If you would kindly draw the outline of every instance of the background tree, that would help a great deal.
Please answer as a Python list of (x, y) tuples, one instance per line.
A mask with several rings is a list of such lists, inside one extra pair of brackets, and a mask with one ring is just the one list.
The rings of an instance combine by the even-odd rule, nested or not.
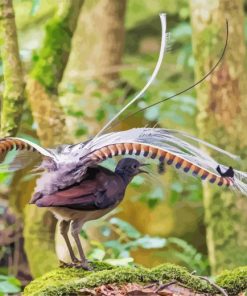
[[(24, 81), (22, 65), (19, 53), (19, 49), (16, 30), (15, 15), (12, 0), (0, 0), (0, 49), (1, 59), (3, 66), (4, 90), (3, 94), (1, 97), (1, 137), (14, 136), (17, 134), (20, 124), (23, 111), (24, 97)], [(22, 229), (21, 217), (15, 217), (11, 211), (4, 210), (2, 214), (9, 218), (0, 222), (4, 224), (5, 221), (9, 227), (6, 237), (1, 226), (1, 248), (3, 248), (9, 239), (9, 244), (14, 243), (15, 245), (15, 249), (10, 251), (10, 261), (12, 261), (12, 265), (10, 269), (13, 275), (17, 276), (17, 275), (24, 279), (28, 278), (28, 267), (23, 245), (23, 240), (21, 235)], [(15, 223), (12, 222), (16, 219)]]
[(125, 32), (125, 22), (126, 0), (121, 1), (107, 0), (101, 0), (99, 1), (86, 1), (80, 15), (76, 32), (73, 39), (71, 55), (60, 87), (60, 100), (67, 113), (66, 119), (69, 130), (75, 141), (87, 134), (94, 135), (102, 125), (107, 115), (103, 106), (102, 101), (106, 104), (115, 104), (119, 94), (122, 95), (121, 90), (119, 71), (120, 72), (124, 50)]
[[(70, 54), (72, 37), (76, 27), (81, 7), (84, 1), (82, 0), (68, 1), (64, 0), (59, 2), (58, 10), (55, 16), (46, 24), (46, 32), (42, 46), (38, 52), (34, 57), (34, 64), (27, 85), (28, 101), (29, 99), (32, 114), (34, 119), (37, 124), (37, 133), (41, 143), (46, 147), (52, 147), (59, 144), (68, 142), (68, 135), (65, 123), (65, 116), (58, 100), (58, 85), (61, 80)], [(25, 225), (24, 229), (25, 243), (25, 248), (27, 252), (30, 266), (33, 275), (36, 276), (42, 274), (53, 266), (57, 266), (57, 261), (55, 251), (55, 233), (56, 221), (52, 214), (46, 210), (33, 207), (26, 207), (25, 212)], [(49, 260), (45, 260), (44, 264), (39, 265), (44, 252)]]
[[(199, 111), (197, 121), (200, 137), (218, 146), (241, 156), (246, 159), (247, 138), (244, 132), (247, 118), (247, 99), (246, 70), (245, 66), (246, 56), (244, 37), (244, 18), (243, 1), (239, 0), (230, 1), (222, 0), (212, 2), (191, 0), (191, 10), (193, 34), (193, 50), (196, 63), (195, 68), (196, 80), (205, 75), (219, 57), (220, 50), (223, 46), (226, 35), (226, 19), (229, 23), (229, 42), (225, 57), (219, 68), (204, 82), (197, 87), (197, 103)], [(247, 235), (246, 228), (247, 218), (246, 214), (247, 206), (246, 201), (239, 196), (228, 191), (216, 190), (208, 186), (204, 186), (204, 198), (205, 220), (207, 232), (207, 242), (210, 264), (214, 273), (226, 268), (247, 264), (246, 250), (247, 246)], [(246, 169), (246, 164), (240, 162), (242, 169)]]
[(5, 84), (3, 96), (2, 100), (1, 117), (1, 137), (10, 136), (15, 136), (18, 130), (23, 110), (22, 106), (24, 102), (24, 82), (21, 62), (19, 54), (19, 49), (18, 45), (14, 12), (12, 2), (11, 0), (0, 0), (0, 38), (1, 58), (3, 62), (4, 72), (3, 72)]

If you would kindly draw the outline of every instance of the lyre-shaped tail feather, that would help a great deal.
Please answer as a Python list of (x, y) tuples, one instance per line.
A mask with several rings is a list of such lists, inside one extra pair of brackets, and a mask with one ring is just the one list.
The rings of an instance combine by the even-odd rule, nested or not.
[[(224, 172), (228, 170), (228, 167), (219, 163), (201, 149), (183, 139), (178, 136), (176, 131), (169, 130), (158, 128), (137, 128), (130, 130), (105, 134), (89, 142), (86, 146), (89, 152), (85, 155), (81, 157), (81, 161), (84, 162), (90, 163), (100, 162), (110, 157), (120, 155), (138, 155), (153, 159), (157, 159), (161, 162), (165, 162), (169, 165), (173, 165), (177, 169), (179, 169), (183, 172), (218, 185), (219, 186), (227, 186), (247, 196), (247, 173), (235, 170), (233, 171), (235, 176), (220, 174), (217, 168), (220, 164), (221, 171)], [(236, 157), (214, 146), (211, 147), (235, 159)], [(193, 136), (193, 140), (197, 140)], [(199, 138), (197, 142), (201, 142)]]
[[(32, 163), (36, 159), (40, 156), (46, 157), (50, 157), (50, 158), (54, 157), (48, 150), (28, 140), (15, 137), (8, 137), (0, 139), (0, 172), (11, 171), (22, 169), (26, 167)], [(12, 151), (13, 149), (19, 153), (13, 156), (8, 159), (8, 152)]]

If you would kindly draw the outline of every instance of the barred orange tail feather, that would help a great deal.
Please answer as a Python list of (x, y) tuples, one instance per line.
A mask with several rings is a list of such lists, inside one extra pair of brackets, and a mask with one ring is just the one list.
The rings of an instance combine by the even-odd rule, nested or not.
[[(247, 174), (244, 172), (233, 170), (231, 175), (220, 173), (217, 169), (219, 165), (223, 172), (230, 169), (226, 166), (219, 163), (201, 149), (178, 136), (178, 132), (159, 128), (137, 128), (130, 130), (106, 134), (92, 140), (85, 146), (91, 152), (81, 157), (81, 161), (85, 160), (98, 163), (114, 156), (121, 155), (130, 155), (141, 156), (152, 159), (157, 159), (161, 162), (165, 162), (165, 164), (170, 165), (186, 174), (188, 174), (219, 186), (229, 187), (247, 196)], [(236, 156), (199, 139), (193, 137), (193, 140), (206, 145), (215, 150), (220, 154), (224, 154), (236, 160)]]

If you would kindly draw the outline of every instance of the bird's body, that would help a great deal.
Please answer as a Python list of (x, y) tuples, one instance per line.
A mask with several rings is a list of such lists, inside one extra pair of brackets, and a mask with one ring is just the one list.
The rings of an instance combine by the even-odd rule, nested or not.
[[(32, 157), (38, 156), (43, 159), (39, 166), (43, 172), (36, 185), (35, 192), (30, 202), (40, 207), (45, 207), (51, 210), (60, 222), (60, 229), (68, 248), (73, 264), (88, 268), (87, 262), (82, 249), (79, 237), (79, 233), (84, 223), (90, 220), (98, 219), (110, 211), (120, 203), (124, 196), (126, 187), (134, 176), (139, 172), (140, 162), (135, 159), (123, 158), (118, 164), (114, 173), (97, 165), (110, 157), (130, 155), (134, 158), (143, 157), (158, 161), (161, 166), (161, 173), (164, 169), (164, 165), (170, 165), (181, 172), (223, 187), (228, 187), (247, 196), (247, 173), (220, 164), (202, 150), (189, 142), (190, 141), (201, 143), (236, 160), (235, 156), (212, 145), (182, 132), (157, 128), (137, 128), (129, 130), (104, 134), (87, 142), (70, 145), (64, 145), (55, 149), (46, 149), (25, 139), (15, 138), (5, 138), (0, 141), (0, 151), (4, 156), (9, 151), (15, 149), (22, 152), (10, 163), (10, 169), (17, 169), (24, 168)], [(81, 260), (79, 261), (75, 256), (68, 237), (69, 228), (77, 245)], [(137, 169), (132, 168), (133, 163), (137, 165)]]
[(43, 195), (38, 192), (38, 196), (35, 192), (31, 202), (40, 207), (51, 207), (67, 208), (72, 210), (91, 211), (105, 209), (121, 201), (124, 195), (125, 189), (128, 183), (118, 174), (101, 166), (89, 167), (86, 174), (81, 182), (72, 184), (49, 195)]
[[(39, 207), (45, 207), (52, 211), (60, 223), (61, 234), (63, 235), (69, 250), (73, 264), (81, 266), (88, 269), (88, 265), (83, 252), (78, 235), (84, 223), (88, 221), (97, 219), (105, 215), (113, 209), (123, 200), (127, 186), (134, 176), (144, 171), (138, 169), (141, 165), (139, 161), (131, 158), (126, 158), (121, 160), (120, 160), (114, 172), (101, 166), (88, 167), (86, 174), (81, 182), (76, 182), (64, 188), (47, 195), (43, 192), (39, 191), (34, 194), (30, 202), (31, 204), (35, 204)], [(69, 227), (77, 245), (81, 259), (80, 261), (75, 257), (67, 234), (69, 230)], [(43, 181), (50, 176), (49, 173), (44, 173), (42, 177)], [(39, 186), (37, 190), (41, 190)]]
[(126, 185), (123, 179), (117, 174), (101, 166), (97, 166), (89, 169), (88, 170), (86, 177), (80, 182), (49, 195), (44, 196), (33, 203), (40, 207), (48, 207), (50, 211), (54, 213), (55, 217), (60, 221), (65, 220), (65, 221), (80, 220), (81, 224), (88, 221), (97, 219), (103, 216), (114, 208), (120, 203), (124, 196)]

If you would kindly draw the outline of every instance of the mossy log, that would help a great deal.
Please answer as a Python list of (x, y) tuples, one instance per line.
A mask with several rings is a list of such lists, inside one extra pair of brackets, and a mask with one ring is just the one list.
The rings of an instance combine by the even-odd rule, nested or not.
[(62, 268), (56, 269), (31, 282), (25, 289), (23, 295), (34, 296), (40, 296), (44, 295), (48, 296), (67, 295), (84, 295), (83, 292), (87, 289), (91, 289), (105, 285), (111, 284), (118, 285), (130, 283), (135, 283), (143, 285), (148, 285), (153, 283), (157, 285), (171, 285), (175, 283), (193, 293), (205, 295), (214, 295), (219, 294), (219, 289), (223, 288), (228, 295), (237, 295), (247, 289), (247, 267), (240, 267), (232, 271), (226, 271), (216, 278), (216, 285), (211, 285), (208, 281), (188, 272), (185, 268), (171, 264), (164, 264), (154, 268), (150, 269), (139, 266), (131, 267), (118, 267), (100, 262), (92, 262), (93, 271), (86, 271), (81, 269), (69, 268)]

